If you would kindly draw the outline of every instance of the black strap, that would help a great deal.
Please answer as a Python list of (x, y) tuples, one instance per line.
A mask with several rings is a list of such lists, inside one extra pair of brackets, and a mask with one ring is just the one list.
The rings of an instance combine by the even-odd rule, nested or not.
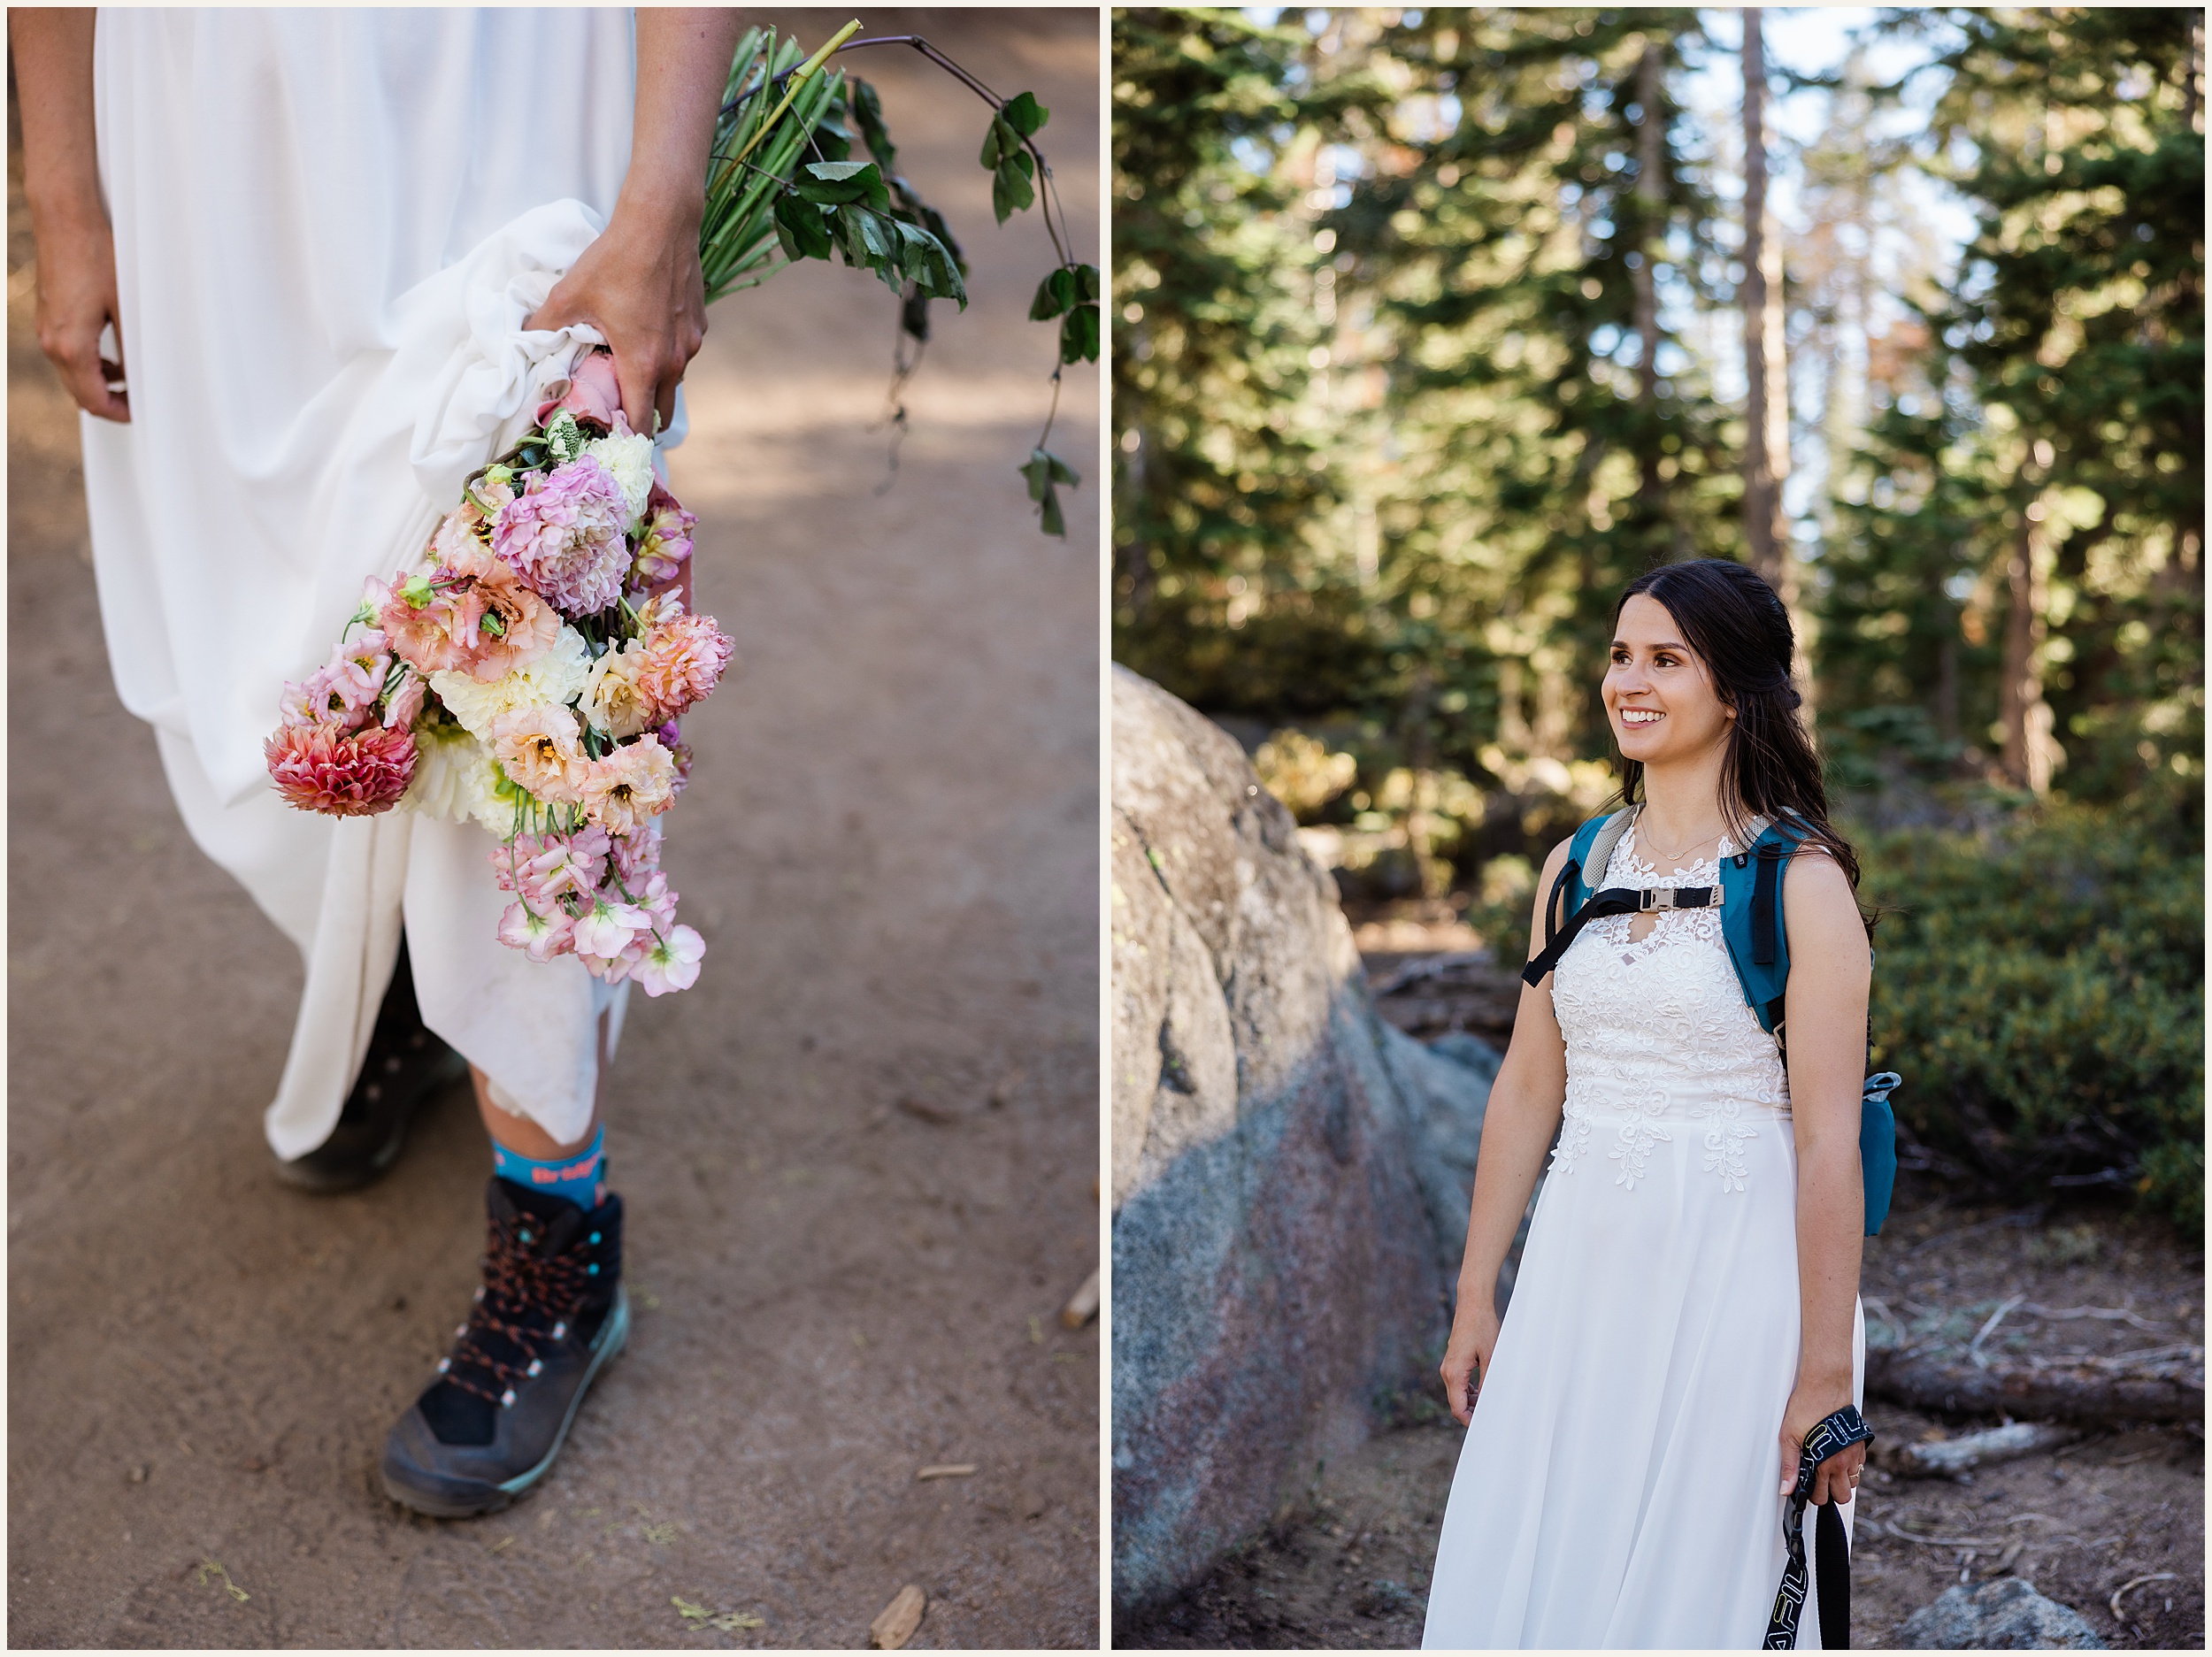
[[(1847, 1405), (1822, 1420), (1807, 1434), (1795, 1483), (1784, 1514), (1783, 1529), (1787, 1557), (1763, 1649), (1793, 1650), (1809, 1581), (1801, 1523), (1818, 1465), (1852, 1445), (1870, 1441), (1875, 1436), (1856, 1408)], [(1848, 1649), (1848, 1559), (1840, 1519), (1832, 1503), (1824, 1504), (1816, 1520), (1816, 1548), (1820, 1569), (1822, 1641), (1826, 1649)], [(1832, 1593), (1839, 1601), (1840, 1613), (1831, 1613)], [(1832, 1547), (1825, 1526), (1832, 1522), (1834, 1527)]]
[(1817, 1571), (1819, 1622), (1823, 1650), (1850, 1649), (1850, 1585), (1847, 1542), (1839, 1507), (1833, 1501), (1823, 1505), (1816, 1510), (1815, 1531), (1815, 1561)]
[(1558, 930), (1558, 919), (1564, 915), (1563, 896), (1571, 889), (1580, 871), (1580, 864), (1571, 857), (1556, 879), (1546, 904), (1545, 917), (1546, 954), (1550, 952)]
[(1720, 906), (1722, 900), (1719, 887), (1642, 888), (1614, 887), (1597, 892), (1559, 928), (1553, 928), (1551, 908), (1546, 909), (1546, 947), (1525, 965), (1522, 978), (1533, 988), (1552, 970), (1589, 921), (1609, 916)]
[(1786, 855), (1783, 848), (1770, 844), (1759, 848), (1751, 912), (1753, 963), (1756, 965), (1772, 965), (1778, 961), (1778, 892), (1780, 861)]

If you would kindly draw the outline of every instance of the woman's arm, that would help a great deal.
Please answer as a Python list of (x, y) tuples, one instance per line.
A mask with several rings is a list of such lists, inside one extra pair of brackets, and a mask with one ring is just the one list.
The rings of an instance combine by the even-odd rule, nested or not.
[[(1845, 874), (1830, 856), (1810, 852), (1792, 859), (1784, 885), (1783, 905), (1791, 966), (1786, 1000), (1786, 1051), (1798, 1170), (1796, 1220), (1801, 1319), (1800, 1366), (1782, 1428), (1784, 1492), (1794, 1484), (1802, 1438), (1822, 1418), (1853, 1402), (1853, 1337), (1863, 1245), (1864, 1193), (1858, 1146), (1871, 959), (1867, 936)], [(1851, 1500), (1849, 1477), (1864, 1465), (1865, 1447), (1860, 1444), (1821, 1464), (1811, 1499), (1816, 1503)]]
[(708, 154), (741, 20), (735, 10), (641, 7), (636, 10), (637, 82), (631, 162), (606, 231), (589, 246), (525, 326), (546, 330), (585, 321), (598, 328), (612, 349), (624, 412), (634, 430), (649, 433), (672, 418), (675, 389), (703, 341), (706, 324), (698, 244)]
[[(1471, 1421), (1479, 1370), (1486, 1374), (1501, 1326), (1494, 1304), (1498, 1276), (1562, 1116), (1566, 1078), (1565, 1053), (1548, 979), (1541, 986), (1523, 987), (1508, 1053), (1492, 1085), (1479, 1143), (1469, 1227), (1452, 1332), (1440, 1369), (1453, 1415), (1463, 1426)], [(1543, 908), (1568, 855), (1570, 842), (1562, 842), (1548, 858), (1536, 888), (1540, 896), (1527, 955), (1532, 958), (1541, 951), (1544, 931)]]
[(104, 361), (98, 349), (104, 328), (115, 326), (119, 360), (122, 351), (113, 245), (97, 172), (93, 72), (94, 12), (91, 8), (11, 8), (9, 20), (22, 132), (26, 193), (37, 252), (36, 325), (39, 341), (71, 395), (88, 413), (120, 423), (129, 420), (127, 395), (116, 387), (124, 378), (121, 361)]

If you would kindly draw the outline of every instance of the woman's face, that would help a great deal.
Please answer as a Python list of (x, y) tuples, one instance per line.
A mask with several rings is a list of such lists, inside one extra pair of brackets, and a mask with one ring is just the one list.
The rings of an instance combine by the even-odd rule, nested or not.
[(1734, 714), (1722, 703), (1705, 664), (1688, 648), (1667, 608), (1648, 595), (1639, 593), (1626, 600), (1617, 622), (1601, 693), (1613, 733), (1624, 756), (1650, 767), (1693, 759), (1725, 742)]

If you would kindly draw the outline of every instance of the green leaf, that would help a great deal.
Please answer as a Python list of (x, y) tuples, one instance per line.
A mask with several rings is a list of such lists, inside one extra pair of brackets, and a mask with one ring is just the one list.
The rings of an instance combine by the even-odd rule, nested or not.
[(1048, 320), (1066, 311), (1073, 303), (1076, 285), (1073, 274), (1063, 266), (1050, 272), (1040, 285), (1029, 311), (1029, 319), (1036, 321)]
[(861, 202), (879, 211), (887, 210), (890, 197), (879, 168), (872, 163), (845, 161), (808, 164), (793, 181), (799, 195), (807, 201), (838, 205)]
[(1083, 304), (1073, 308), (1064, 320), (1061, 342), (1061, 361), (1068, 364), (1079, 360), (1096, 362), (1100, 347), (1100, 311), (1096, 304)]
[(1078, 296), (1080, 301), (1097, 303), (1101, 297), (1101, 280), (1099, 269), (1094, 265), (1082, 264), (1076, 266), (1074, 272), (1078, 287)]
[(1030, 460), (1018, 469), (1027, 483), (1029, 495), (1033, 502), (1041, 502), (1051, 483), (1051, 468), (1053, 458), (1046, 450), (1033, 449)]
[(1032, 94), (1025, 90), (1003, 105), (1002, 114), (1008, 124), (1025, 137), (1032, 136), (1048, 123), (1049, 117), (1048, 110), (1038, 104)]
[(773, 211), (779, 238), (787, 257), (795, 261), (807, 258), (827, 260), (831, 257), (833, 243), (831, 227), (819, 207), (787, 194), (778, 194)]
[(987, 127), (979, 157), (979, 164), (987, 170), (994, 170), (1002, 165), (1006, 157), (1020, 148), (1019, 134), (1001, 117), (995, 115)]
[(849, 77), (847, 83), (849, 105), (864, 145), (887, 176), (894, 173), (896, 165), (896, 150), (884, 120), (879, 96), (872, 86), (857, 77)]
[(1065, 522), (1056, 490), (1048, 486), (1041, 505), (1041, 525), (1043, 533), (1064, 539), (1066, 533)]
[(1033, 192), (1027, 178), (1015, 165), (1009, 163), (1001, 166), (994, 174), (993, 203), (997, 220), (1002, 223), (1014, 212), (1027, 209), (1033, 201)]
[(1058, 457), (1047, 452), (1046, 456), (1048, 463), (1050, 479), (1055, 482), (1064, 484), (1071, 487), (1080, 487), (1080, 476)]

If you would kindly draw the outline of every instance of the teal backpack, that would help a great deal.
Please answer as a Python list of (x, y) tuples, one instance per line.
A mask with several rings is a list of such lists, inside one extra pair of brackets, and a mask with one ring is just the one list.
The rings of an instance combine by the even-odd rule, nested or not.
[[(1763, 1030), (1784, 1043), (1785, 996), (1789, 968), (1786, 932), (1779, 912), (1783, 866), (1802, 842), (1805, 832), (1763, 817), (1753, 818), (1751, 847), (1721, 860), (1719, 887), (1591, 889), (1584, 871), (1595, 871), (1601, 878), (1615, 848), (1635, 815), (1632, 808), (1585, 822), (1573, 837), (1568, 859), (1546, 901), (1544, 948), (1525, 965), (1522, 977), (1532, 987), (1542, 982), (1588, 922), (1601, 917), (1669, 909), (1719, 907), (1724, 943), (1748, 1005)], [(1863, 1085), (1860, 1143), (1866, 1208), (1866, 1236), (1877, 1235), (1890, 1206), (1896, 1170), (1895, 1125), (1888, 1095), (1902, 1083), (1897, 1072), (1868, 1076)]]

